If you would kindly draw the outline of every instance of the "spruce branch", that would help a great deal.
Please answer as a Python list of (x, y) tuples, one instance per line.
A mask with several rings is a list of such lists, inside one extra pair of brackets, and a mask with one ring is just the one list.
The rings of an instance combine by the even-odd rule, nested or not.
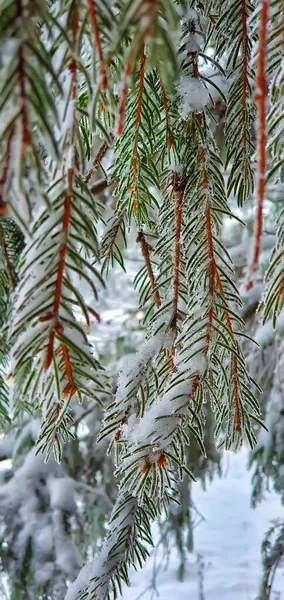
[(266, 68), (266, 57), (267, 29), (269, 5), (269, 0), (263, 0), (261, 3), (259, 31), (259, 44), (257, 62), (256, 91), (257, 115), (258, 115), (257, 126), (257, 158), (258, 162), (257, 171), (257, 206), (255, 222), (253, 253), (248, 275), (246, 286), (247, 291), (253, 287), (255, 274), (258, 268), (263, 221), (263, 210), (265, 191), (266, 148), (266, 142), (267, 138), (266, 129), (266, 107), (267, 91)]
[(94, 43), (99, 59), (99, 64), (100, 84), (103, 91), (107, 89), (108, 85), (106, 69), (104, 64), (104, 60), (102, 47), (99, 30), (97, 15), (96, 0), (88, 0), (89, 14), (93, 32), (94, 38)]
[(230, 165), (228, 180), (228, 195), (232, 193), (237, 197), (238, 203), (241, 207), (245, 200), (252, 195), (254, 187), (254, 176), (251, 161), (254, 148), (252, 137), (252, 129), (254, 118), (252, 91), (250, 82), (253, 76), (251, 65), (252, 36), (249, 31), (249, 20), (253, 11), (253, 3), (247, 0), (243, 0), (233, 6), (231, 2), (225, 2), (215, 26), (217, 35), (216, 57), (222, 61), (226, 50), (225, 66), (227, 70), (229, 81), (232, 81), (228, 91), (225, 131), (227, 151), (226, 166)]
[[(53, 451), (58, 462), (62, 459), (62, 442), (71, 441), (77, 419), (73, 401), (95, 400), (101, 407), (109, 386), (87, 337), (92, 315), (99, 322), (98, 312), (91, 306), (105, 284), (101, 274), (118, 262), (125, 270), (124, 249), (134, 230), (145, 263), (134, 279), (145, 324), (144, 341), (119, 374), (116, 393), (105, 411), (98, 441), (108, 437), (110, 450), (114, 448), (119, 490), (101, 553), (81, 573), (69, 590), (66, 599), (93, 598), (104, 600), (120, 594), (122, 581), (129, 584), (129, 567), (142, 564), (147, 555), (146, 544), (151, 543), (150, 523), (176, 494), (183, 475), (195, 480), (185, 457), (192, 440), (206, 458), (206, 419), (213, 421), (218, 445), (237, 450), (246, 438), (252, 447), (256, 444), (255, 424), (264, 426), (254, 388), (259, 389), (247, 369), (242, 343), (245, 325), (238, 312), (242, 304), (230, 255), (223, 241), (223, 228), (234, 219), (226, 194), (226, 176), (228, 195), (240, 205), (253, 193), (252, 130), (254, 112), (251, 87), (255, 85), (258, 114), (257, 157), (257, 211), (254, 253), (247, 284), (251, 288), (259, 260), (266, 178), (280, 182), (283, 164), (283, 16), (280, 0), (263, 0), (253, 14), (254, 2), (244, 1), (173, 3), (169, 0), (108, 2), (93, 0), (46, 4), (40, 0), (6, 0), (8, 11), (1, 29), (12, 43), (12, 57), (5, 63), (0, 110), (4, 121), (0, 183), (0, 241), (3, 266), (0, 277), (4, 300), (1, 304), (1, 321), (6, 322), (12, 296), (10, 338), (15, 388), (15, 413), (19, 414), (21, 404), (31, 412), (39, 410), (44, 414), (37, 447), (48, 455)], [(272, 316), (274, 326), (283, 307), (283, 213), (279, 213), (277, 241), (267, 273), (262, 306), (265, 322)], [(224, 99), (224, 92), (208, 77), (208, 63), (214, 74), (225, 73), (229, 80), (225, 133), (226, 155), (224, 166), (214, 136), (211, 88)], [(20, 259), (14, 248), (11, 221), (4, 216), (9, 209), (27, 235)], [(0, 376), (1, 416), (5, 427), (7, 391)], [(265, 118), (267, 82), (272, 77), (267, 132)], [(258, 30), (257, 77), (253, 65), (253, 52)], [(103, 171), (103, 178), (92, 181), (98, 167)]]
[(259, 305), (258, 310), (263, 312), (263, 325), (267, 322), (271, 314), (272, 316), (273, 329), (275, 329), (277, 323), (277, 319), (283, 309), (284, 303), (284, 269), (283, 265), (284, 257), (284, 210), (282, 210), (277, 220), (277, 241), (272, 253), (269, 266), (265, 277), (267, 284), (265, 291), (264, 296)]
[(140, 243), (142, 253), (144, 258), (147, 271), (153, 292), (156, 306), (159, 308), (161, 304), (161, 300), (159, 290), (156, 289), (156, 283), (155, 278), (152, 267), (149, 253), (152, 248), (150, 246), (146, 240), (143, 231), (138, 231), (137, 242)]

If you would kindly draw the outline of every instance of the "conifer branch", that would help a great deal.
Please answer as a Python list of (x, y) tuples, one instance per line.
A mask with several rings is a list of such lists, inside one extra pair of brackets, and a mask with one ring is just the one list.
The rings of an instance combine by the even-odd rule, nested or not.
[[(241, 304), (232, 261), (223, 241), (223, 230), (232, 215), (225, 190), (241, 205), (253, 192), (252, 136), (253, 114), (251, 87), (255, 82), (258, 111), (257, 153), (258, 157), (257, 195), (258, 201), (254, 253), (247, 284), (251, 288), (259, 260), (262, 227), (265, 177), (279, 183), (283, 166), (283, 6), (276, 0), (263, 0), (251, 19), (254, 4), (251, 0), (178, 3), (156, 0), (108, 3), (100, 0), (47, 4), (42, 1), (7, 0), (8, 14), (3, 25), (13, 48), (4, 70), (0, 104), (1, 118), (5, 124), (1, 141), (0, 212), (5, 213), (7, 202), (27, 236), (20, 260), (18, 251), (12, 252), (14, 231), (8, 232), (11, 220), (1, 217), (0, 235), (3, 263), (0, 282), (4, 291), (3, 316), (10, 306), (9, 279), (13, 294), (9, 340), (18, 407), (22, 399), (29, 410), (42, 410), (43, 420), (37, 447), (49, 456), (52, 451), (60, 463), (63, 443), (73, 438), (74, 402), (90, 398), (102, 405), (109, 388), (87, 337), (92, 314), (99, 321), (98, 312), (90, 306), (104, 284), (98, 264), (106, 271), (117, 261), (125, 270), (124, 249), (135, 227), (144, 262), (134, 279), (146, 325), (145, 339), (118, 376), (116, 395), (106, 409), (98, 440), (108, 437), (116, 452), (116, 474), (119, 478), (119, 491), (102, 551), (70, 587), (66, 599), (91, 598), (107, 600), (119, 593), (122, 581), (129, 583), (129, 567), (142, 563), (148, 554), (144, 543), (151, 543), (150, 522), (177, 492), (178, 482), (185, 474), (195, 480), (186, 463), (187, 448), (193, 438), (206, 457), (204, 424), (209, 412), (216, 425), (215, 434), (219, 445), (237, 450), (246, 437), (252, 448), (256, 442), (254, 424), (263, 425), (253, 389), (257, 385), (248, 373), (240, 337), (246, 336), (238, 310)], [(271, 317), (274, 328), (284, 301), (283, 250), (283, 215), (280, 211), (276, 244), (266, 276), (267, 285), (262, 302), (264, 322)], [(214, 137), (211, 89), (225, 96), (213, 79), (220, 72), (229, 79), (225, 130), (226, 144), (225, 167)], [(266, 79), (272, 77), (267, 132), (265, 126)], [(256, 80), (252, 56), (260, 20)], [(91, 181), (98, 165), (104, 171), (103, 178)], [(93, 140), (104, 139), (95, 156)], [(179, 26), (182, 30), (179, 49), (176, 42)], [(104, 203), (99, 202), (98, 193), (104, 192)], [(105, 156), (113, 141), (114, 150)], [(97, 230), (102, 236), (100, 251)], [(111, 167), (109, 180), (104, 172)], [(208, 63), (214, 74), (208, 76)]]
[[(100, 274), (85, 257), (92, 251), (92, 256), (99, 252), (94, 224), (88, 220), (91, 214), (95, 223), (98, 216), (92, 195), (83, 183), (79, 161), (78, 125), (79, 115), (77, 104), (78, 79), (76, 50), (80, 27), (80, 10), (75, 4), (69, 16), (71, 25), (69, 49), (66, 54), (63, 78), (66, 94), (62, 103), (62, 128), (58, 133), (62, 160), (53, 173), (53, 179), (46, 191), (51, 210), (42, 210), (32, 230), (32, 238), (28, 243), (23, 255), (19, 271), (19, 285), (15, 288), (13, 316), (11, 328), (12, 353), (15, 372), (25, 372), (22, 384), (23, 392), (34, 401), (41, 392), (39, 407), (43, 410), (44, 420), (39, 439), (39, 448), (46, 450), (48, 456), (53, 449), (57, 461), (61, 460), (61, 443), (73, 437), (69, 429), (72, 424), (70, 405), (71, 399), (75, 394), (81, 403), (83, 394), (100, 402), (100, 395), (107, 387), (99, 372), (99, 365), (93, 356), (84, 330), (75, 317), (73, 307), (77, 305), (88, 322), (90, 309), (74, 283), (74, 277), (82, 277), (96, 297), (97, 293), (93, 278), (103, 284)], [(33, 369), (26, 374), (24, 367), (33, 363)], [(31, 278), (31, 268), (35, 276)], [(96, 310), (91, 313), (97, 315)]]
[(154, 292), (154, 297), (157, 308), (159, 308), (161, 304), (161, 299), (159, 291), (156, 287), (156, 283), (151, 263), (150, 258), (149, 252), (151, 248), (147, 242), (144, 234), (142, 230), (138, 232), (137, 240), (140, 244), (142, 253), (144, 258), (147, 271), (152, 288)]
[(150, 523), (160, 511), (160, 507), (145, 498), (145, 506), (139, 506), (138, 500), (127, 493), (120, 491), (110, 519), (110, 529), (105, 539), (101, 553), (79, 573), (78, 578), (69, 587), (65, 600), (72, 600), (79, 597), (83, 600), (90, 598), (97, 600), (109, 600), (121, 592), (121, 581), (129, 585), (129, 568), (136, 565), (137, 560), (141, 567), (149, 553), (145, 544), (152, 545)]
[(265, 324), (270, 316), (271, 314), (273, 326), (275, 329), (277, 323), (277, 319), (284, 306), (284, 226), (284, 210), (282, 210), (277, 220), (278, 229), (277, 230), (277, 242), (275, 247), (272, 252), (270, 263), (265, 277), (267, 284), (264, 295), (264, 297), (259, 306), (258, 310), (263, 312), (263, 323)]
[[(209, 289), (209, 301), (208, 322), (206, 336), (206, 343), (204, 351), (205, 356), (207, 356), (210, 348), (213, 325), (213, 321), (216, 316), (214, 309), (215, 291), (218, 290), (220, 295), (224, 302), (224, 306), (226, 306), (226, 298), (215, 255), (213, 240), (213, 234), (211, 205), (209, 201), (206, 210), (206, 233), (208, 248), (209, 265), (208, 267)], [(241, 419), (239, 401), (238, 365), (237, 354), (238, 349), (236, 343), (233, 343), (232, 364), (233, 386), (233, 393), (235, 408), (235, 422), (236, 432), (241, 432)], [(200, 156), (203, 172), (203, 189), (205, 196), (205, 202), (209, 191), (208, 188), (208, 174), (206, 166), (206, 151), (202, 146), (200, 149)], [(231, 319), (229, 314), (225, 309), (224, 316), (228, 328), (233, 340), (234, 334)], [(198, 124), (202, 125), (203, 119), (201, 115), (197, 115)]]
[(88, 4), (90, 19), (93, 31), (95, 46), (98, 54), (99, 60), (99, 70), (102, 90), (104, 91), (107, 89), (108, 85), (106, 70), (104, 63), (102, 47), (99, 30), (97, 17), (96, 2), (95, 0), (88, 0)]
[(125, 229), (125, 212), (121, 212), (120, 216), (113, 215), (109, 220), (101, 244), (101, 256), (104, 260), (102, 266), (102, 272), (108, 271), (110, 263), (114, 264), (113, 263), (115, 259), (123, 268), (123, 257), (119, 247), (120, 245), (120, 238), (122, 238), (122, 243), (126, 246)]
[(257, 65), (256, 90), (256, 100), (258, 112), (257, 131), (257, 158), (258, 162), (257, 173), (257, 205), (255, 223), (253, 254), (249, 270), (246, 288), (248, 290), (252, 288), (254, 283), (254, 278), (258, 268), (262, 230), (264, 197), (265, 191), (266, 148), (266, 103), (267, 93), (266, 70), (266, 46), (269, 0), (261, 0), (260, 20), (259, 31), (259, 43)]
[(249, 0), (242, 0), (238, 5), (234, 5), (234, 11), (230, 2), (226, 3), (216, 23), (217, 42), (216, 55), (221, 61), (225, 51), (228, 57), (225, 59), (228, 76), (233, 79), (228, 92), (226, 120), (225, 128), (227, 148), (227, 157), (226, 166), (230, 165), (228, 180), (228, 193), (237, 195), (238, 205), (242, 206), (245, 200), (252, 194), (254, 186), (251, 158), (254, 148), (252, 139), (253, 111), (252, 93), (250, 80), (253, 76), (250, 60), (252, 45), (252, 37), (249, 33), (249, 19), (253, 10), (253, 3)]
[(136, 187), (137, 180), (138, 156), (139, 130), (140, 123), (142, 110), (143, 96), (144, 90), (145, 68), (145, 58), (144, 48), (141, 53), (140, 62), (139, 81), (137, 106), (135, 118), (135, 136), (131, 169), (132, 171), (132, 177), (131, 184), (128, 190), (132, 194), (133, 202), (133, 209), (136, 213), (138, 209), (138, 201)]
[(175, 322), (176, 321), (178, 314), (179, 281), (180, 261), (181, 234), (182, 224), (182, 214), (183, 188), (182, 184), (179, 180), (178, 176), (175, 172), (173, 185), (172, 192), (176, 197), (175, 205), (174, 209), (175, 217), (175, 240), (174, 263), (173, 290), (174, 318)]
[(161, 77), (160, 70), (159, 71), (159, 80), (161, 92), (162, 102), (165, 113), (166, 120), (167, 134), (167, 146), (170, 150), (172, 147), (171, 126), (168, 103), (167, 98), (166, 91)]

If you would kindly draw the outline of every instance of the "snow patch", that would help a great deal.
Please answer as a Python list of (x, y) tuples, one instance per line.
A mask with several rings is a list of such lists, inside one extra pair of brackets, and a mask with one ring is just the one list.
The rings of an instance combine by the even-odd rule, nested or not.
[(188, 75), (181, 75), (179, 83), (177, 87), (177, 91), (180, 97), (180, 102), (179, 113), (182, 119), (186, 119), (192, 112), (197, 112), (202, 110), (206, 106), (209, 101), (209, 95), (208, 91), (204, 86), (201, 81), (195, 78)]

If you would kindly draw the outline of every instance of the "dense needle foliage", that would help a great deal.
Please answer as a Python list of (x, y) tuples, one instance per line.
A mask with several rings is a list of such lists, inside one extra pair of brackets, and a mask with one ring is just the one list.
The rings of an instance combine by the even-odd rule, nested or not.
[[(253, 450), (258, 429), (266, 429), (259, 404), (259, 384), (247, 357), (255, 352), (246, 328), (251, 302), (266, 326), (278, 329), (284, 299), (283, 148), (284, 125), (283, 4), (280, 0), (175, 1), (171, 0), (61, 0), (1, 0), (0, 170), (1, 336), (0, 415), (4, 432), (22, 413), (42, 419), (37, 429), (37, 448), (48, 460), (52, 452), (59, 465), (54, 479), (61, 479), (64, 443), (76, 447), (79, 412), (96, 402), (100, 427), (93, 423), (100, 448), (106, 438), (114, 459), (119, 489), (100, 554), (84, 568), (67, 592), (66, 600), (116, 597), (131, 565), (141, 565), (147, 557), (151, 523), (177, 498), (183, 477), (195, 478), (194, 464), (187, 460), (188, 448), (196, 444), (204, 457), (212, 451), (205, 445), (209, 422), (219, 448), (238, 450), (246, 440)], [(114, 397), (108, 364), (92, 346), (89, 334), (101, 320), (96, 305), (117, 265), (124, 269), (125, 246), (133, 245), (133, 236), (141, 252), (142, 266), (134, 278), (143, 320), (143, 343), (119, 374)], [(245, 245), (246, 265), (236, 272), (225, 232), (246, 224), (253, 233)], [(261, 256), (265, 221), (271, 190), (276, 190), (272, 221), (277, 221), (269, 264), (264, 275)], [(279, 363), (270, 381), (274, 396), (278, 394)], [(49, 477), (50, 520), (57, 507)], [(5, 374), (13, 375), (13, 398), (10, 404)], [(74, 569), (66, 574), (70, 580), (77, 574), (79, 561), (73, 556)], [(248, 311), (244, 310), (240, 293), (247, 293)], [(55, 525), (64, 532), (62, 514)], [(126, 301), (118, 292), (117, 304)], [(38, 462), (38, 475), (45, 477)]]

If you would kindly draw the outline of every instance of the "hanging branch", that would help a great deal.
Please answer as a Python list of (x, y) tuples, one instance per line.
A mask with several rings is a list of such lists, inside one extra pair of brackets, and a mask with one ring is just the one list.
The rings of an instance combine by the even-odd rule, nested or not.
[[(0, 94), (2, 100), (0, 108), (2, 128), (1, 135), (6, 142), (6, 155), (3, 161), (1, 184), (1, 211), (6, 212), (8, 204), (12, 215), (23, 230), (27, 229), (31, 221), (35, 192), (48, 205), (45, 191), (47, 182), (45, 166), (42, 156), (43, 145), (53, 156), (58, 158), (58, 147), (55, 139), (54, 128), (50, 126), (50, 122), (58, 126), (58, 116), (55, 97), (62, 94), (61, 86), (54, 70), (48, 45), (44, 45), (38, 24), (44, 19), (47, 29), (50, 25), (51, 15), (44, 2), (33, 3), (18, 1), (8, 4), (1, 32), (10, 42), (9, 58), (2, 73)], [(9, 157), (12, 148), (15, 148), (15, 156), (12, 162)], [(9, 201), (4, 196), (4, 192), (9, 192)], [(29, 180), (30, 189), (26, 187)]]
[[(94, 358), (83, 327), (77, 321), (74, 308), (79, 309), (89, 325), (89, 313), (98, 318), (98, 313), (87, 304), (76, 284), (79, 276), (97, 298), (97, 290), (93, 280), (97, 278), (103, 286), (101, 276), (93, 265), (93, 256), (99, 253), (95, 226), (98, 216), (93, 196), (85, 186), (80, 172), (82, 161), (78, 122), (81, 115), (77, 106), (78, 67), (77, 50), (78, 41), (81, 37), (81, 24), (78, 5), (74, 4), (68, 18), (71, 26), (69, 46), (62, 75), (65, 91), (64, 99), (60, 104), (62, 123), (57, 135), (61, 151), (61, 164), (57, 164), (46, 192), (50, 205), (49, 210), (41, 210), (39, 218), (34, 225), (31, 238), (26, 245), (19, 269), (19, 285), (15, 288), (14, 307), (11, 328), (12, 354), (15, 364), (14, 371), (24, 371), (22, 386), (26, 397), (34, 401), (39, 397), (38, 403), (44, 414), (44, 420), (39, 438), (39, 448), (45, 450), (48, 456), (53, 449), (56, 460), (60, 462), (62, 454), (61, 441), (66, 442), (73, 437), (69, 430), (72, 423), (70, 408), (71, 399), (76, 394), (81, 403), (83, 395), (99, 402), (102, 391), (107, 393), (106, 382), (99, 372), (99, 364)], [(31, 373), (23, 368), (29, 361), (34, 366)]]
[[(272, 178), (276, 185), (283, 185), (281, 179), (281, 172), (283, 168), (283, 146), (284, 124), (284, 4), (276, 0), (271, 0), (269, 8), (269, 26), (267, 30), (267, 48), (266, 65), (267, 75), (272, 77), (269, 93), (270, 107), (267, 122), (267, 142), (268, 157), (271, 153), (272, 158), (267, 166), (267, 180)], [(283, 309), (284, 302), (284, 212), (281, 208), (276, 221), (277, 229), (276, 233), (277, 239), (276, 244), (272, 251), (269, 265), (265, 277), (266, 286), (263, 299), (259, 307), (263, 314), (263, 324), (271, 315), (273, 327), (276, 327), (278, 317)]]
[[(40, 436), (40, 447), (61, 460), (61, 441), (72, 439), (72, 404), (75, 393), (80, 402), (86, 397), (99, 402), (106, 384), (76, 312), (89, 326), (91, 314), (100, 319), (85, 299), (90, 291), (97, 298), (96, 282), (104, 285), (96, 266), (99, 256), (96, 226), (101, 232), (112, 198), (106, 199), (107, 208), (97, 203), (95, 195), (108, 187), (106, 178), (90, 184), (94, 170), (101, 162), (113, 137), (107, 132), (117, 125), (111, 176), (117, 202), (113, 216), (107, 222), (102, 241), (103, 270), (116, 260), (124, 267), (122, 247), (134, 222), (137, 228), (137, 239), (145, 263), (135, 278), (147, 326), (144, 342), (119, 374), (116, 394), (106, 411), (100, 437), (111, 436), (110, 448), (116, 446), (116, 465), (120, 488), (102, 551), (69, 588), (67, 599), (88, 598), (104, 600), (116, 595), (123, 581), (129, 583), (128, 568), (147, 558), (144, 542), (151, 543), (150, 521), (170, 499), (184, 473), (194, 480), (194, 476), (186, 467), (185, 452), (192, 436), (206, 457), (204, 441), (205, 400), (209, 403), (216, 422), (216, 439), (227, 448), (238, 449), (246, 436), (252, 447), (256, 442), (253, 423), (262, 424), (258, 403), (253, 394), (254, 381), (247, 371), (239, 337), (245, 334), (236, 307), (241, 305), (230, 256), (222, 241), (223, 219), (234, 218), (227, 203), (223, 166), (212, 132), (209, 95), (204, 60), (223, 73), (222, 66), (206, 53), (208, 26), (217, 42), (217, 58), (224, 53), (228, 78), (232, 77), (227, 110), (227, 164), (231, 169), (228, 187), (241, 204), (252, 191), (250, 78), (251, 68), (250, 1), (217, 3), (212, 17), (212, 2), (171, 3), (154, 0), (115, 3), (115, 23), (107, 2), (96, 1), (47, 4), (42, 0), (32, 4), (15, 0), (15, 23), (8, 33), (19, 40), (3, 83), (10, 82), (18, 112), (12, 115), (4, 136), (4, 157), (0, 190), (31, 195), (32, 227), (18, 270), (19, 282), (14, 288), (11, 321), (12, 357), (16, 372), (27, 369), (21, 391), (27, 405), (33, 398), (35, 407), (43, 408), (44, 420)], [(258, 206), (254, 255), (250, 282), (258, 265), (264, 195), (265, 155), (265, 63), (268, 3), (262, 0), (257, 82), (258, 130)], [(265, 318), (278, 316), (283, 296), (283, 226), (279, 224), (277, 248), (267, 275), (273, 279), (266, 298)], [(118, 108), (115, 102), (97, 111), (96, 100), (122, 81)], [(276, 100), (277, 117), (270, 127), (276, 128), (273, 150), (278, 157), (277, 174), (282, 160), (277, 126), (283, 114), (280, 93)], [(93, 154), (92, 141), (100, 129), (105, 139), (86, 174), (85, 163)], [(13, 178), (13, 151), (15, 141), (20, 158), (16, 184)], [(181, 49), (175, 51), (177, 24), (181, 16)], [(88, 47), (94, 48), (97, 68), (90, 69)], [(38, 158), (40, 144), (47, 150), (43, 160)], [(164, 192), (164, 181), (172, 185), (170, 193)], [(155, 239), (153, 262), (149, 240)], [(39, 22), (44, 24), (41, 37), (36, 30)], [(38, 189), (47, 203), (38, 201)], [(2, 241), (4, 261), (8, 251)], [(0, 211), (7, 199), (0, 198)], [(34, 39), (40, 50), (33, 52)], [(93, 82), (90, 72), (98, 77)]]
[(254, 75), (251, 68), (250, 60), (253, 36), (249, 29), (248, 23), (254, 7), (252, 0), (242, 0), (235, 4), (233, 10), (230, 2), (225, 3), (224, 8), (215, 26), (217, 37), (216, 56), (226, 68), (228, 79), (232, 81), (227, 94), (227, 105), (225, 125), (226, 148), (227, 154), (225, 167), (229, 167), (228, 176), (228, 194), (236, 196), (239, 206), (243, 205), (247, 198), (252, 194), (254, 185), (254, 175), (251, 162), (251, 158), (254, 148), (252, 137), (253, 119), (254, 119), (252, 93), (250, 82)]
[[(58, 263), (55, 288), (53, 309), (51, 315), (48, 317), (53, 320), (53, 325), (50, 334), (47, 346), (47, 351), (44, 369), (48, 370), (52, 362), (54, 355), (54, 344), (56, 332), (62, 332), (63, 330), (62, 326), (59, 321), (59, 311), (61, 300), (63, 280), (63, 275), (65, 267), (66, 259), (68, 232), (70, 224), (71, 210), (71, 204), (72, 188), (74, 172), (73, 168), (69, 168), (67, 174), (67, 189), (64, 202), (64, 216), (62, 226), (63, 241), (60, 250), (60, 258)], [(40, 317), (41, 321), (47, 317)]]
[(156, 287), (156, 283), (150, 259), (150, 255), (149, 252), (151, 249), (150, 245), (146, 241), (143, 231), (138, 232), (137, 240), (140, 244), (142, 253), (144, 258), (147, 271), (152, 288), (154, 292), (154, 297), (157, 308), (159, 308), (161, 304), (161, 299), (159, 291)]
[(262, 231), (264, 197), (265, 193), (266, 146), (266, 101), (267, 93), (266, 70), (266, 44), (267, 28), (269, 4), (269, 0), (261, 0), (260, 22), (259, 29), (259, 41), (257, 65), (256, 90), (256, 100), (258, 113), (257, 130), (257, 206), (255, 220), (253, 255), (249, 269), (246, 290), (253, 288), (255, 275), (258, 269)]
[(248, 83), (248, 71), (249, 49), (248, 26), (247, 21), (248, 17), (247, 12), (247, 0), (242, 0), (242, 76), (241, 74), (242, 80), (242, 129), (243, 127), (242, 140), (243, 146), (246, 150), (247, 142), (247, 105)]
[[(162, 4), (156, 0), (138, 0), (134, 12), (131, 3), (126, 9), (125, 14), (123, 14), (122, 29), (124, 31), (133, 24), (134, 30), (131, 37), (131, 42), (125, 62), (120, 99), (119, 103), (116, 135), (121, 137), (123, 130), (126, 105), (130, 77), (135, 67), (136, 61), (141, 54), (142, 47), (149, 42), (148, 47), (151, 52), (147, 57), (150, 64), (157, 67), (158, 72), (161, 64), (165, 70), (169, 66), (177, 67), (173, 63), (173, 51), (171, 39), (168, 36), (167, 28), (175, 27), (174, 22), (178, 16), (175, 7), (168, 3)], [(165, 55), (168, 59), (168, 66), (165, 60)]]
[[(65, 270), (68, 239), (71, 217), (71, 202), (73, 190), (74, 170), (73, 164), (75, 160), (75, 147), (68, 148), (70, 155), (69, 161), (71, 166), (67, 165), (67, 188), (65, 194), (62, 227), (62, 243), (60, 249), (60, 256), (57, 268), (53, 309), (50, 317), (53, 321), (53, 325), (51, 329), (47, 346), (46, 357), (44, 368), (48, 370), (54, 358), (54, 343), (57, 332), (63, 333), (64, 329), (59, 319), (59, 310), (61, 302), (64, 270)], [(76, 122), (76, 111), (75, 104), (77, 93), (77, 67), (76, 60), (74, 56), (79, 27), (79, 12), (76, 8), (73, 17), (73, 30), (72, 49), (73, 55), (71, 56), (69, 68), (71, 73), (71, 80), (70, 84), (71, 96), (71, 100), (74, 104), (73, 115), (73, 130), (71, 133), (71, 139), (74, 138), (74, 129)], [(74, 383), (68, 350), (61, 344), (62, 355), (66, 370), (68, 384), (63, 393), (66, 397), (66, 390), (70, 390), (72, 394), (76, 393), (76, 387)], [(68, 142), (69, 147), (72, 142)], [(67, 104), (65, 110), (67, 112)]]
[[(205, 215), (206, 221), (206, 233), (208, 248), (209, 265), (208, 267), (209, 289), (209, 301), (208, 322), (206, 336), (206, 344), (204, 350), (204, 356), (208, 355), (211, 343), (211, 337), (213, 325), (213, 320), (216, 316), (214, 310), (215, 293), (217, 289), (226, 307), (226, 297), (221, 279), (219, 274), (218, 267), (216, 260), (213, 242), (212, 219), (210, 202), (208, 202)], [(241, 431), (241, 418), (239, 400), (238, 365), (237, 352), (238, 352), (237, 345), (233, 342), (233, 351), (231, 355), (233, 379), (233, 393), (235, 408), (235, 426), (238, 433)], [(205, 198), (208, 196), (208, 174), (206, 166), (206, 153), (205, 148), (201, 147), (200, 154), (203, 172), (203, 187)], [(225, 310), (224, 315), (227, 326), (233, 340), (234, 334), (231, 319), (229, 313)], [(197, 119), (200, 125), (202, 125), (203, 119), (202, 115), (197, 115)]]
[(143, 99), (144, 88), (145, 74), (145, 58), (144, 48), (142, 49), (140, 60), (140, 70), (139, 74), (138, 95), (137, 106), (134, 125), (135, 129), (135, 135), (134, 140), (133, 155), (131, 167), (132, 175), (131, 180), (131, 184), (127, 191), (131, 193), (133, 200), (133, 209), (136, 213), (138, 209), (138, 201), (136, 187), (137, 179), (138, 157), (139, 131), (139, 129), (141, 118)]
[(118, 111), (117, 136), (121, 136), (123, 129), (125, 113), (126, 102), (128, 91), (129, 81), (137, 55), (140, 55), (141, 69), (140, 67), (141, 84), (140, 89), (143, 89), (144, 77), (144, 63), (145, 61), (144, 46), (147, 36), (151, 36), (152, 30), (152, 26), (156, 11), (156, 0), (145, 0), (137, 9), (136, 23), (137, 31), (137, 39), (134, 35), (130, 48), (124, 71), (122, 88)]
[(92, 27), (94, 36), (95, 46), (96, 47), (99, 59), (99, 70), (102, 90), (104, 91), (107, 89), (108, 85), (106, 70), (105, 68), (103, 54), (100, 36), (97, 18), (96, 5), (96, 0), (88, 0), (89, 13)]
[(178, 315), (179, 282), (180, 260), (181, 239), (182, 217), (182, 204), (183, 198), (184, 186), (180, 180), (178, 174), (174, 172), (174, 179), (172, 191), (172, 194), (176, 196), (174, 211), (175, 217), (175, 239), (174, 262), (173, 291), (174, 317), (175, 322)]

